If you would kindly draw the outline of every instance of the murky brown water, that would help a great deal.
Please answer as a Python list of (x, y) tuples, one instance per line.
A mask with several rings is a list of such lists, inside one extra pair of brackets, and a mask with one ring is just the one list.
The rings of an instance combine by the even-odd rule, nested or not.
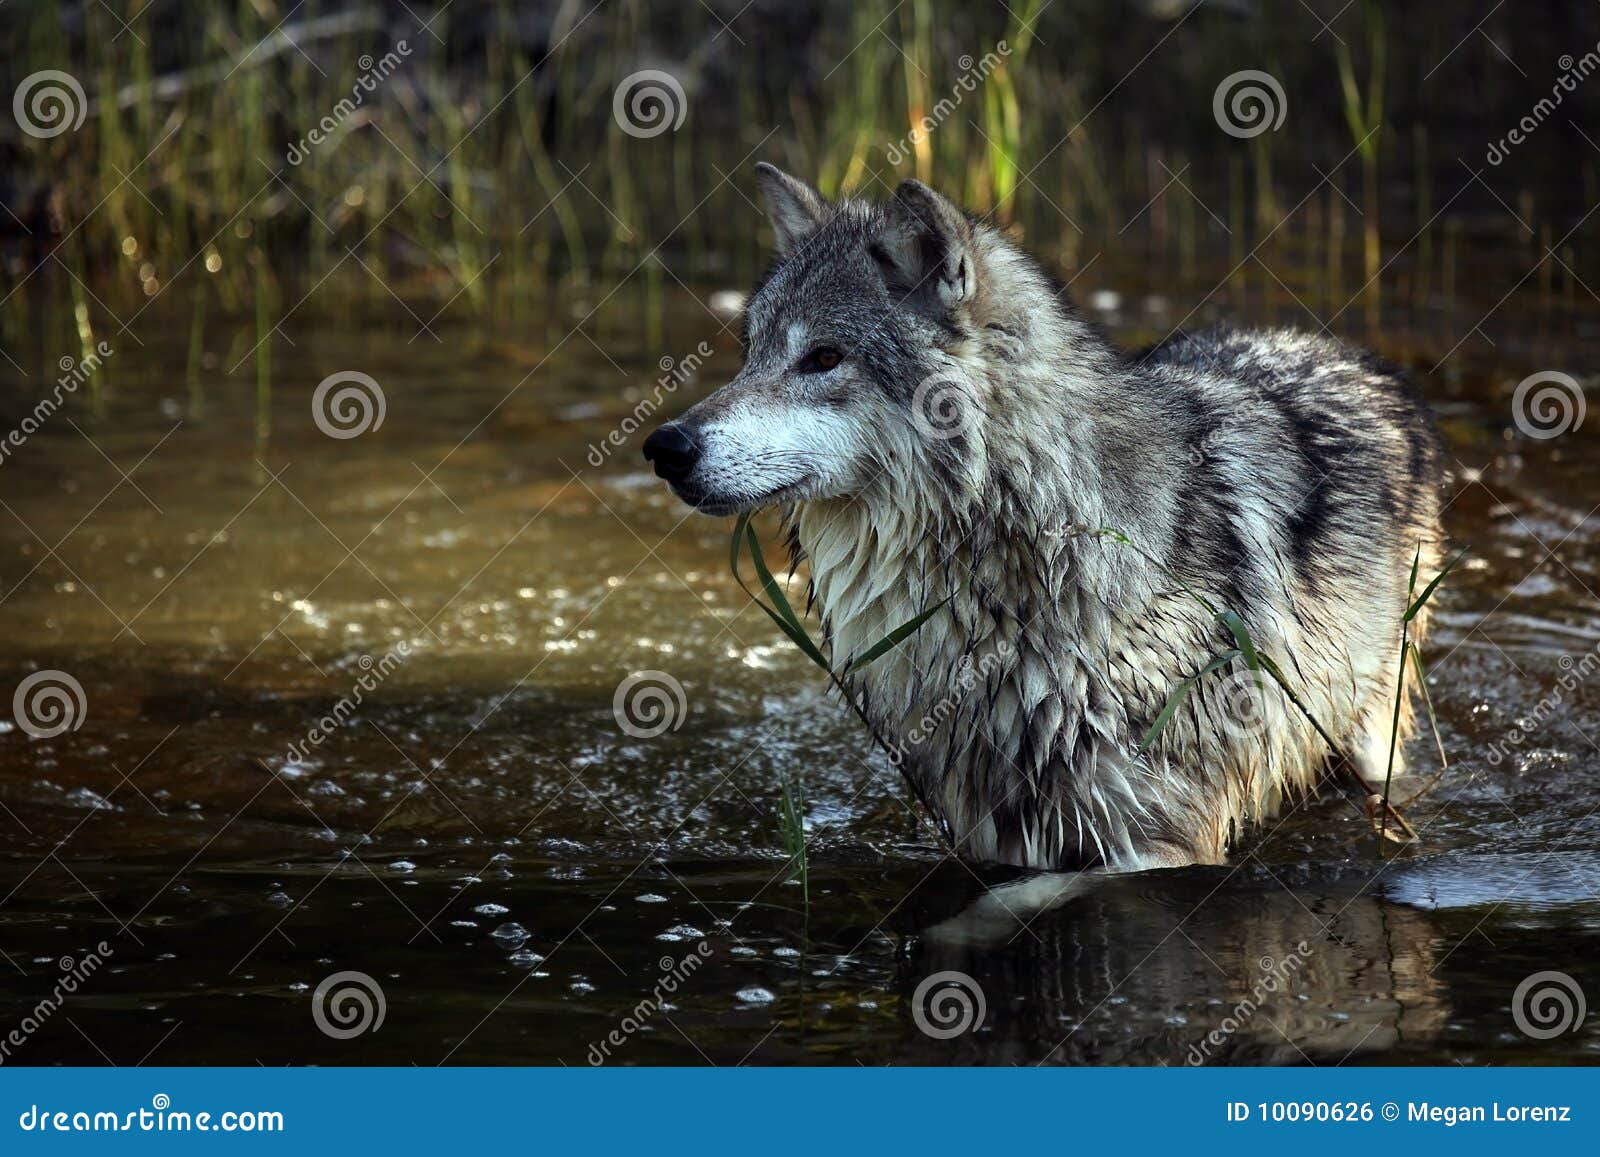
[[(673, 412), (726, 379), (738, 362), (734, 335), (688, 299), (671, 302), (655, 338), (629, 291), (563, 338), (604, 292), (566, 295), (539, 323), (436, 324), (437, 342), (386, 297), (351, 308), (321, 296), (274, 341), (269, 433), (258, 431), (250, 330), (213, 320), (198, 382), (186, 383), (190, 321), (179, 301), (161, 302), (113, 344), (98, 412), (80, 395), (0, 467), (0, 689), (7, 698), (36, 669), (66, 671), (84, 690), (82, 726), (48, 739), (0, 724), (0, 1034), (34, 1014), (63, 971), (105, 941), (106, 964), (6, 1056), (7, 1063), (588, 1063), (613, 1029), (612, 1062), (1181, 1062), (1231, 1017), (1211, 1061), (1502, 1063), (1596, 1058), (1595, 1029), (1534, 1041), (1512, 1019), (1513, 990), (1532, 972), (1563, 970), (1600, 1002), (1600, 688), (1577, 677), (1600, 636), (1595, 422), (1548, 442), (1510, 434), (1510, 388), (1529, 371), (1594, 372), (1596, 314), (1528, 288), (1490, 310), (1522, 271), (1509, 263), (1469, 280), (1460, 300), (1388, 307), (1378, 345), (1424, 370), (1454, 453), (1450, 532), (1473, 551), (1442, 597), (1433, 684), (1452, 766), (1410, 813), (1423, 842), (1385, 864), (1346, 802), (1308, 804), (1225, 867), (1110, 879), (1057, 905), (948, 861), (909, 809), (896, 777), (727, 575), (726, 522), (690, 517), (641, 470), (636, 437), (592, 465), (590, 453), (661, 373), (657, 360), (711, 341), (716, 353), (665, 408)], [(1105, 258), (1073, 287), (1080, 299), (1113, 286), (1125, 296), (1100, 316), (1129, 344), (1163, 335), (1212, 285), (1157, 289)], [(383, 425), (349, 441), (329, 438), (312, 421), (311, 390), (335, 369), (372, 374), (387, 399)], [(641, 670), (666, 671), (684, 687), (687, 718), (656, 738), (625, 735), (612, 712), (618, 683)], [(972, 976), (987, 1006), (982, 1028), (945, 1040), (921, 1032), (911, 1010), (918, 984), (945, 969)], [(342, 1040), (317, 1030), (312, 992), (326, 976), (366, 972), (383, 991), (382, 1027)], [(811, 847), (810, 897), (786, 872), (776, 801), (796, 775), (803, 779)], [(1237, 319), (1311, 323), (1295, 300), (1259, 284), (1212, 307)], [(363, 678), (373, 686), (319, 745), (306, 736)], [(2, 395), (9, 430), (43, 389), (43, 375)], [(43, 367), (76, 350), (43, 335), (16, 360)], [(1517, 744), (1506, 733), (1530, 712), (1540, 720)], [(1421, 742), (1412, 757), (1425, 776), (1438, 764)]]

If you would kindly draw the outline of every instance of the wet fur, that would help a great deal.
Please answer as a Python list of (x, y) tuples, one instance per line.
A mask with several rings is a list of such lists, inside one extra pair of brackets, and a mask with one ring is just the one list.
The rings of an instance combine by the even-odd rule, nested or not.
[[(848, 680), (898, 762), (965, 858), (1039, 868), (1135, 868), (1221, 860), (1237, 831), (1315, 787), (1333, 755), (1272, 683), (1258, 684), (1238, 663), (1204, 678), (1148, 753), (1138, 745), (1175, 686), (1233, 643), (1193, 594), (1239, 613), (1366, 780), (1381, 783), (1387, 763), (1401, 619), (1412, 560), (1420, 547), (1424, 581), (1439, 565), (1439, 452), (1430, 415), (1396, 368), (1326, 337), (1288, 331), (1182, 334), (1137, 357), (1119, 352), (1066, 304), (1049, 275), (998, 231), (968, 219), (926, 187), (908, 181), (891, 203), (826, 202), (795, 179), (765, 167), (760, 174), (783, 256), (749, 303), (747, 365), (737, 379), (678, 420), (703, 450), (693, 477), (674, 489), (710, 514), (773, 504), (786, 509), (797, 559), (804, 559), (836, 669), (927, 607), (949, 600), (909, 641)], [(798, 358), (820, 341), (845, 351), (847, 373), (802, 373)], [(961, 418), (954, 437), (928, 436), (950, 412)], [(1401, 707), (1402, 743), (1413, 722), (1410, 701)]]

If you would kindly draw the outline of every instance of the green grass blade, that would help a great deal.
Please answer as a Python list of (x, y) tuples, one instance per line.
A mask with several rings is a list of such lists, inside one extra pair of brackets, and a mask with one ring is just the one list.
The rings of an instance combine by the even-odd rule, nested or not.
[[(1390, 808), (1389, 804), (1394, 764), (1398, 745), (1398, 731), (1405, 691), (1406, 663), (1411, 644), (1407, 634), (1409, 622), (1409, 616), (1402, 625), (1402, 642), (1393, 714), (1391, 740), (1382, 795), (1383, 806), (1386, 810)], [(1380, 843), (1386, 834), (1387, 813), (1384, 827), (1380, 827), (1379, 835)]]
[(1148, 751), (1176, 713), (1186, 695), (1200, 679), (1226, 665), (1242, 653), (1237, 650), (1230, 650), (1214, 658), (1195, 674), (1180, 681), (1169, 695), (1166, 703), (1144, 736), (1138, 749), (1142, 753)]
[(790, 622), (781, 614), (759, 599), (753, 599), (756, 605), (769, 616), (784, 634), (816, 664), (831, 676), (832, 672), (826, 660), (803, 629)]
[[(754, 532), (750, 525), (750, 514), (746, 512), (737, 518), (730, 548), (730, 567), (737, 582), (751, 600), (767, 614), (780, 629), (803, 653), (832, 677), (833, 673), (829, 664), (800, 622), (767, 565)], [(754, 566), (764, 589), (772, 600), (771, 606), (758, 597), (745, 581), (739, 570), (739, 555), (741, 542), (748, 544)]]
[(1441, 768), (1449, 768), (1448, 760), (1442, 740), (1442, 735), (1439, 728), (1425, 670), (1419, 649), (1414, 642), (1411, 646), (1411, 654), (1419, 686), (1422, 692), (1425, 709), (1441, 760)]
[(1409, 607), (1405, 615), (1405, 622), (1411, 622), (1425, 605), (1441, 582), (1465, 555), (1468, 549), (1464, 547), (1452, 557)]
[(1259, 658), (1262, 666), (1280, 687), (1286, 696), (1319, 735), (1328, 747), (1330, 753), (1336, 754), (1340, 751), (1340, 747), (1297, 692), (1292, 684), (1274, 659), (1266, 653), (1259, 653)]
[[(767, 564), (747, 511), (737, 519), (730, 548), (730, 567), (734, 576), (746, 593), (812, 661), (837, 680), (831, 666), (805, 628)], [(890, 632), (849, 665), (844, 674), (858, 670), (885, 654), (918, 630), (939, 610), (949, 602), (948, 598)], [(739, 571), (740, 544), (747, 546), (762, 589), (771, 601), (770, 606), (759, 598), (744, 581)]]
[(730, 542), (730, 569), (733, 575), (743, 588), (744, 583), (739, 570), (739, 559), (741, 546), (744, 540), (745, 532), (751, 518), (751, 511), (739, 514), (734, 525), (732, 536)]
[(852, 673), (868, 665), (885, 654), (918, 630), (936, 613), (950, 601), (948, 597), (894, 630), (847, 665), (845, 669), (846, 674)]
[(766, 563), (754, 529), (747, 524), (745, 528), (745, 534), (752, 560), (763, 588), (775, 608), (796, 628), (804, 631), (799, 618), (794, 611), (779, 583)]
[(801, 883), (804, 902), (809, 903), (809, 873), (808, 850), (804, 826), (804, 790), (797, 780), (785, 786), (780, 802), (778, 816), (792, 878), (798, 878)]
[(1226, 610), (1217, 615), (1218, 620), (1228, 628), (1234, 639), (1239, 652), (1244, 658), (1249, 669), (1259, 672), (1261, 668), (1261, 661), (1249, 631), (1242, 619), (1234, 611)]

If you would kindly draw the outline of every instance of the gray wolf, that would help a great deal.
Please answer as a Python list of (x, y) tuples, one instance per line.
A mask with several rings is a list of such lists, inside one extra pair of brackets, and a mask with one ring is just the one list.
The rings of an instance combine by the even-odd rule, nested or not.
[[(1408, 578), (1420, 550), (1420, 588), (1440, 558), (1440, 449), (1429, 413), (1397, 369), (1326, 337), (1288, 331), (1179, 334), (1138, 357), (1118, 351), (1072, 308), (1051, 278), (1011, 240), (918, 181), (903, 182), (889, 202), (827, 201), (806, 183), (764, 164), (755, 173), (777, 241), (778, 261), (746, 305), (745, 365), (733, 380), (646, 439), (644, 454), (681, 499), (708, 515), (781, 507), (837, 670), (923, 610), (940, 608), (907, 642), (849, 677), (846, 685), (963, 858), (1034, 868), (1128, 870), (1220, 861), (1245, 828), (1314, 790), (1336, 760), (1347, 760), (1368, 785), (1382, 786), (1388, 764)], [(1335, 742), (1332, 750), (1283, 692), (1235, 663), (1203, 676), (1148, 750), (1141, 742), (1174, 688), (1232, 645), (1229, 633), (1195, 596), (1240, 616)], [(1401, 746), (1414, 724), (1409, 693), (1399, 707)]]

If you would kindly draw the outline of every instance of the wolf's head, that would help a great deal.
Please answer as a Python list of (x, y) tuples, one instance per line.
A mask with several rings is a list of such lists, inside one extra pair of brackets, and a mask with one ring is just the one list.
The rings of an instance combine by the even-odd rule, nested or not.
[(996, 365), (1015, 360), (1031, 318), (1055, 312), (1047, 279), (997, 232), (970, 220), (950, 201), (918, 181), (906, 180), (888, 203), (847, 200), (831, 205), (810, 185), (763, 163), (755, 171), (776, 237), (780, 260), (746, 306), (746, 363), (735, 379), (645, 440), (644, 455), (680, 498), (706, 514), (721, 515), (762, 506), (863, 495), (874, 488), (943, 479), (968, 490), (984, 469), (986, 430), (997, 404)]

